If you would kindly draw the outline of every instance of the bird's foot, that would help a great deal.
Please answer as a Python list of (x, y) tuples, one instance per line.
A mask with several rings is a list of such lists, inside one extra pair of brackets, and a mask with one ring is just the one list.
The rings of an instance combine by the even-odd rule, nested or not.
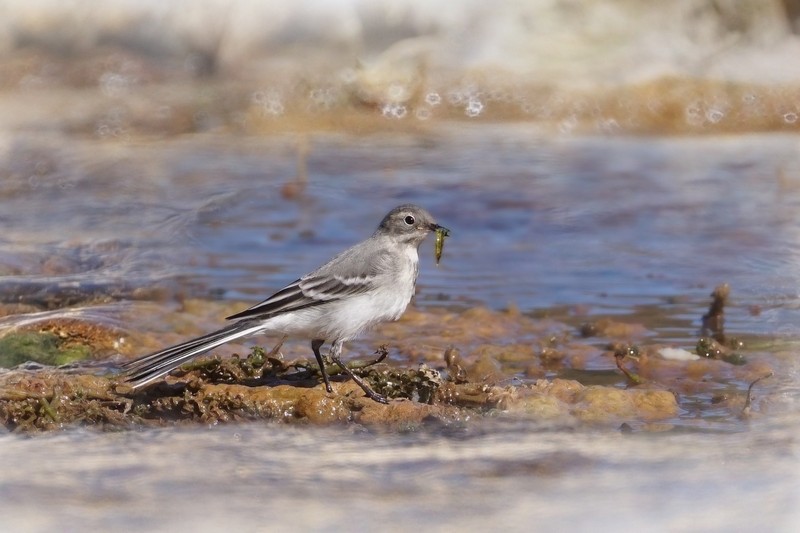
[(337, 357), (331, 356), (332, 360), (364, 391), (365, 395), (374, 401), (384, 404), (388, 404), (389, 402), (387, 398), (375, 392), (363, 379), (356, 375)]

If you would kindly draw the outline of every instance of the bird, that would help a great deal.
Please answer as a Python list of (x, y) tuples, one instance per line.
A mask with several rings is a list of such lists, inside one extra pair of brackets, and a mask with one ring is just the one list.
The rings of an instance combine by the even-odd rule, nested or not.
[(221, 329), (144, 356), (124, 364), (125, 380), (135, 389), (142, 388), (197, 357), (233, 340), (259, 334), (276, 334), (309, 340), (328, 393), (333, 392), (320, 350), (326, 342), (330, 342), (329, 358), (357, 384), (371, 400), (386, 404), (389, 400), (376, 392), (350, 370), (341, 359), (343, 345), (377, 323), (399, 319), (414, 295), (419, 268), (418, 247), (431, 232), (441, 231), (448, 235), (449, 230), (437, 224), (432, 215), (420, 206), (405, 204), (396, 207), (387, 213), (371, 236), (338, 254), (321, 266), (296, 280), (259, 303), (226, 318), (234, 322)]

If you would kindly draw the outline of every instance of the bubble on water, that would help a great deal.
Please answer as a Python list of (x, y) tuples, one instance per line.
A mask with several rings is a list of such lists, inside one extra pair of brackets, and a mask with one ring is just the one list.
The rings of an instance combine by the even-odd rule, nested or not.
[(127, 92), (137, 81), (135, 77), (125, 75), (115, 72), (104, 72), (99, 78), (98, 83), (103, 93), (108, 96), (118, 96)]
[(345, 84), (351, 84), (355, 83), (358, 79), (357, 71), (353, 68), (343, 68), (339, 73), (339, 79)]
[(270, 115), (274, 116), (278, 116), (283, 114), (285, 110), (284, 104), (279, 100), (273, 100), (264, 108), (264, 112)]
[(53, 166), (51, 162), (47, 160), (39, 160), (34, 163), (34, 170), (35, 174), (41, 176), (50, 174), (54, 172)]
[(266, 90), (262, 90), (254, 91), (251, 97), (251, 102), (256, 105), (259, 109), (261, 116), (280, 116), (285, 112), (285, 108), (282, 96), (280, 92), (274, 89), (270, 89)]
[(410, 96), (408, 88), (404, 84), (398, 83), (393, 83), (388, 86), (386, 94), (388, 99), (395, 102), (406, 101)]
[(614, 132), (619, 130), (620, 126), (617, 120), (613, 118), (603, 118), (598, 123), (598, 129), (605, 132)]
[(484, 105), (479, 99), (475, 98), (470, 98), (465, 107), (465, 112), (466, 116), (472, 118), (476, 117), (480, 115), (484, 109)]
[(724, 118), (724, 114), (720, 109), (711, 108), (706, 111), (706, 119), (713, 124), (720, 122)]
[(527, 101), (523, 101), (520, 107), (521, 111), (526, 114), (538, 114), (539, 109), (538, 106), (531, 102)]
[(76, 183), (72, 180), (67, 178), (62, 178), (57, 179), (57, 187), (61, 189), (62, 190), (67, 190), (76, 187)]
[(384, 104), (381, 110), (384, 117), (395, 119), (401, 119), (405, 117), (407, 113), (407, 109), (405, 105), (396, 103), (388, 103)]
[(415, 117), (419, 120), (428, 120), (432, 115), (432, 111), (427, 107), (422, 107), (415, 110)]
[(561, 133), (569, 133), (574, 130), (578, 123), (577, 117), (571, 115), (563, 120), (559, 123), (558, 128)]
[(312, 106), (318, 109), (328, 110), (334, 107), (338, 99), (338, 95), (335, 89), (331, 87), (324, 87), (322, 88), (316, 88), (309, 91), (309, 98), (312, 102)]
[(783, 120), (788, 124), (793, 124), (797, 122), (798, 118), (798, 117), (797, 113), (792, 112), (788, 112), (783, 115)]
[(693, 102), (687, 106), (684, 113), (685, 119), (688, 124), (693, 126), (697, 126), (702, 125), (705, 119), (704, 113), (702, 112), (702, 108), (700, 102)]
[(435, 92), (428, 92), (425, 97), (425, 102), (430, 106), (437, 106), (441, 103), (442, 99), (439, 93)]
[[(659, 113), (662, 111), (663, 103), (662, 99), (656, 98), (647, 98), (645, 105), (646, 109), (651, 113)], [(625, 108), (626, 110), (630, 108), (630, 103), (626, 100), (620, 101), (620, 107)]]
[(743, 103), (748, 104), (752, 104), (756, 102), (757, 101), (757, 97), (755, 94), (751, 93), (747, 93), (742, 96), (742, 99)]

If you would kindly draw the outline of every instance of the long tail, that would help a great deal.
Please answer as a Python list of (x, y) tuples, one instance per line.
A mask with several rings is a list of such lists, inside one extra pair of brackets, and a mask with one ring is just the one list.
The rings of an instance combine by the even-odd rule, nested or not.
[(263, 329), (263, 324), (255, 324), (251, 321), (242, 321), (230, 325), (217, 331), (208, 334), (165, 349), (142, 357), (124, 364), (123, 368), (127, 374), (126, 381), (132, 384), (134, 388), (139, 388), (167, 374), (195, 357), (233, 340), (249, 335)]

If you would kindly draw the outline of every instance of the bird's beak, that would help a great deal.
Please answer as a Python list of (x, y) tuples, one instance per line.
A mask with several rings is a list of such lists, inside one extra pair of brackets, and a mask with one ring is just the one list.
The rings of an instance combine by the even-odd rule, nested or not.
[(433, 223), (429, 225), (429, 229), (432, 231), (443, 230), (445, 234), (445, 235), (449, 235), (450, 230), (440, 225)]

